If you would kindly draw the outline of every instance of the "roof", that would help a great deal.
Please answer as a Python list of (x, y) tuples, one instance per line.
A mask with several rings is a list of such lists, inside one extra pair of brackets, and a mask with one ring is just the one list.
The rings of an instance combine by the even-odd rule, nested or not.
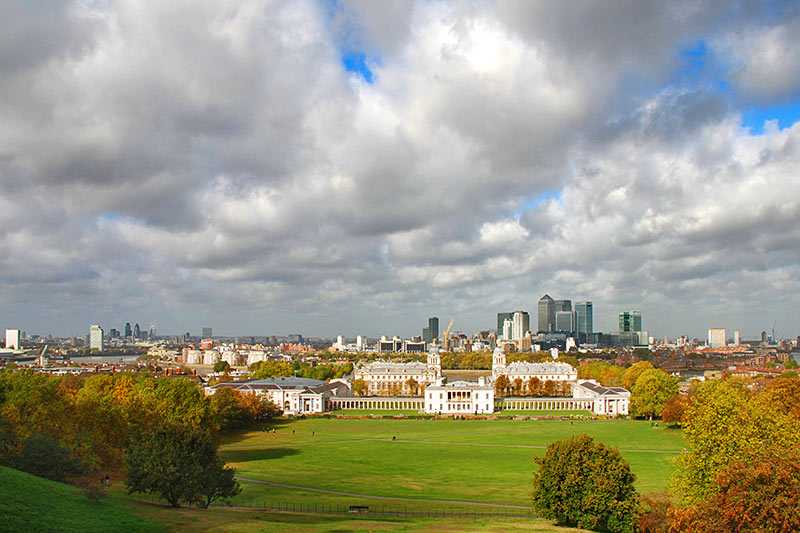
[(572, 365), (562, 362), (545, 362), (535, 363), (518, 361), (510, 363), (506, 368), (508, 373), (537, 374), (554, 374), (575, 373), (576, 371)]
[(316, 387), (326, 384), (324, 381), (307, 378), (293, 377), (276, 377), (272, 378), (219, 383), (215, 388), (225, 387), (249, 390), (266, 390), (289, 389), (302, 389)]
[(429, 368), (427, 364), (418, 361), (406, 362), (394, 362), (380, 360), (372, 362), (366, 363), (358, 366), (355, 371), (371, 374), (418, 374), (427, 372)]
[(608, 395), (628, 395), (631, 393), (629, 391), (621, 387), (606, 387), (602, 385), (587, 380), (578, 382), (578, 386), (579, 385), (593, 392), (599, 396)]
[(459, 380), (456, 381), (445, 383), (441, 385), (431, 385), (426, 388), (426, 390), (437, 390), (458, 389), (481, 390), (492, 390), (493, 388), (490, 384), (482, 385), (476, 382), (472, 382)]

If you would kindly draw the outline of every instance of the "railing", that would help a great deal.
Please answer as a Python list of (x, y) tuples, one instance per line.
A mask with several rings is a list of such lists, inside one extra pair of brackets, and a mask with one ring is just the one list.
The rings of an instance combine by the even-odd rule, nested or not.
[(484, 517), (524, 518), (536, 518), (532, 511), (521, 507), (517, 509), (497, 509), (477, 510), (455, 509), (432, 509), (416, 510), (405, 507), (395, 507), (380, 505), (351, 505), (323, 503), (274, 502), (266, 501), (263, 507), (253, 507), (269, 512), (308, 514), (333, 514), (362, 515), (389, 517), (447, 518), (452, 517), (472, 518), (477, 519)]

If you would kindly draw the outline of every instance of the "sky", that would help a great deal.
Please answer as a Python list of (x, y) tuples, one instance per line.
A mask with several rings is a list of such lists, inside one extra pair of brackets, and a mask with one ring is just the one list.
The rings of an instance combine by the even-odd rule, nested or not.
[(216, 335), (419, 335), (429, 315), (468, 333), (495, 326), (497, 312), (524, 309), (534, 317), (539, 296), (594, 301), (596, 331), (614, 331), (619, 310), (640, 309), (651, 336), (704, 336), (709, 326), (741, 330), (746, 339), (774, 326), (779, 337), (800, 335), (796, 317), (800, 298), (800, 3), (771, 1), (425, 1), (94, 0), (38, 2), (11, 0), (0, 3), (0, 325), (32, 333), (85, 334), (91, 322), (120, 329), (126, 320), (174, 334), (212, 326)]

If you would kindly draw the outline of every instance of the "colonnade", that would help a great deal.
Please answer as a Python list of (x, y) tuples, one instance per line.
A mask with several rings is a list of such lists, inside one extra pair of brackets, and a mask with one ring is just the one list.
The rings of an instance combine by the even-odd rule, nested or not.
[(331, 397), (329, 400), (331, 409), (335, 410), (340, 409), (379, 410), (423, 410), (424, 404), (423, 398), (403, 398), (389, 397), (383, 398), (377, 397), (355, 398), (343, 398)]
[(506, 398), (500, 401), (502, 410), (587, 410), (592, 411), (594, 404), (593, 400), (569, 398)]

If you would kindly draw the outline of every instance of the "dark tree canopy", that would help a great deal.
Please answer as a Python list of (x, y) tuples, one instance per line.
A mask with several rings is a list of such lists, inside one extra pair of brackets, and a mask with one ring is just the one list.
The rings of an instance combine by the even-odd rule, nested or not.
[(167, 501), (175, 508), (183, 504), (195, 504), (204, 508), (217, 499), (232, 497), (240, 491), (240, 487), (233, 477), (233, 470), (226, 467), (217, 454), (216, 446), (207, 431), (185, 427), (165, 426), (151, 432), (134, 436), (128, 446), (126, 456), (128, 471), (127, 485), (129, 493), (139, 492), (157, 495)]
[(533, 500), (534, 509), (544, 517), (554, 519), (562, 524), (596, 530), (616, 532), (630, 532), (634, 530), (638, 504), (638, 495), (634, 487), (635, 478), (630, 469), (617, 450), (595, 442), (586, 434), (551, 443), (543, 458), (535, 460), (540, 467), (534, 475)]

